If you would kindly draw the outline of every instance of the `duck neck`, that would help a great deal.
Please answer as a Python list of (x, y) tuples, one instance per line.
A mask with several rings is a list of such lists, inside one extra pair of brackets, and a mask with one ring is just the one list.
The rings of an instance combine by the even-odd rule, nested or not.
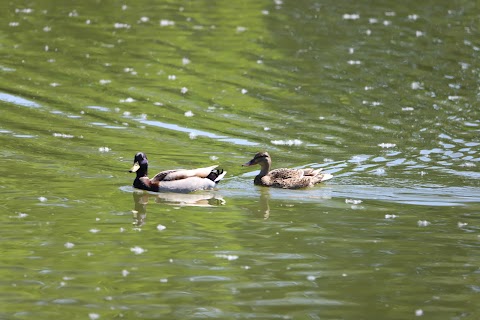
[(260, 162), (259, 164), (261, 168), (260, 172), (257, 177), (261, 178), (262, 177), (266, 175), (267, 175), (270, 170), (271, 164), (271, 162), (269, 158), (266, 158), (265, 161)]

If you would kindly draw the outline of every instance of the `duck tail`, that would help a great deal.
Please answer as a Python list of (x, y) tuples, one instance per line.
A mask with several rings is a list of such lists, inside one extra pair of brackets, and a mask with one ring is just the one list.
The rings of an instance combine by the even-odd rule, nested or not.
[(211, 180), (216, 183), (223, 179), (227, 172), (222, 169), (215, 169), (210, 172), (210, 173), (206, 178), (210, 179)]

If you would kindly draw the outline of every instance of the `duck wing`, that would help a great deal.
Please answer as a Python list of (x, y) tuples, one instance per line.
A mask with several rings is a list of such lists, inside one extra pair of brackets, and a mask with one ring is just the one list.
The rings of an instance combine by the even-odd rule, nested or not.
[(279, 169), (273, 170), (266, 175), (267, 176), (262, 177), (262, 181), (265, 185), (279, 188), (290, 189), (295, 189), (309, 187), (313, 186), (315, 184), (332, 178), (333, 176), (329, 174), (322, 174), (319, 172), (323, 169), (313, 169), (309, 168), (305, 169), (289, 169), (283, 168)]
[(179, 169), (163, 171), (159, 173), (152, 178), (152, 182), (157, 181), (169, 181), (180, 180), (189, 178), (194, 177), (203, 178), (207, 178), (210, 174), (218, 165), (213, 166), (208, 167), (186, 170), (188, 169)]

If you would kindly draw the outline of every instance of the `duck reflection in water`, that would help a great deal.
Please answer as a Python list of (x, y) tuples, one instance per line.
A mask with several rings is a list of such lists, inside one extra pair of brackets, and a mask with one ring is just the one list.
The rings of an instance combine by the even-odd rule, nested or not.
[(132, 210), (133, 218), (133, 224), (138, 227), (144, 226), (147, 214), (147, 205), (151, 200), (156, 204), (165, 204), (177, 206), (187, 206), (210, 207), (214, 207), (226, 204), (226, 201), (220, 196), (214, 193), (207, 192), (203, 193), (193, 193), (189, 194), (175, 193), (153, 193), (137, 190), (133, 191), (134, 209)]

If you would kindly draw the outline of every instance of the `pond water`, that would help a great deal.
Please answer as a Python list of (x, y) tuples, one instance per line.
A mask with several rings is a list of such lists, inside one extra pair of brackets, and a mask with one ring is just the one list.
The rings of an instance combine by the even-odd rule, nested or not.
[[(286, 1), (91, 1), (59, 3), (45, 0), (32, 2), (4, 2), (0, 11), (0, 158), (3, 164), (1, 184), (1, 276), (0, 319), (48, 319), (54, 317), (77, 319), (414, 319), (480, 319), (480, 109), (478, 3), (474, 1)], [(127, 172), (137, 151), (148, 153), (151, 173), (174, 168), (192, 168), (217, 164), (229, 172), (216, 191), (187, 194), (148, 194), (132, 189), (133, 176)], [(305, 190), (266, 189), (252, 185), (257, 168), (240, 167), (259, 150), (269, 150), (275, 167), (322, 168), (335, 177), (327, 183)]]

